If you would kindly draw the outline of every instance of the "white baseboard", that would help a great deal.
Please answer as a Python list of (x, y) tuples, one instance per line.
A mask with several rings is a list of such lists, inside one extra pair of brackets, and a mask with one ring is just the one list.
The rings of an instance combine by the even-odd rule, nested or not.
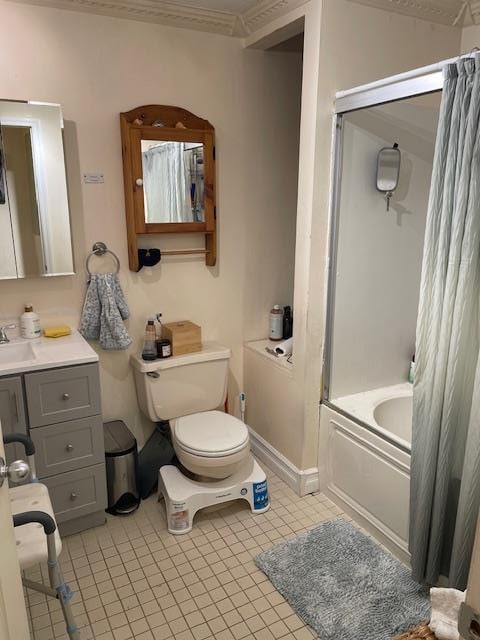
[(251, 447), (253, 454), (262, 462), (263, 462), (290, 487), (300, 496), (304, 496), (310, 493), (318, 491), (319, 485), (319, 477), (318, 468), (311, 468), (304, 470), (300, 470), (290, 461), (263, 438), (249, 427)]

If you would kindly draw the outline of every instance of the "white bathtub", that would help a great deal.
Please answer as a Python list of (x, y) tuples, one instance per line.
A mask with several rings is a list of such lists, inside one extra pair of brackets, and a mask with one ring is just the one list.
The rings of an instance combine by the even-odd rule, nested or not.
[(408, 524), (412, 419), (412, 386), (406, 383), (330, 400), (329, 404), (321, 406), (321, 429), (319, 459), (322, 489), (364, 526), (368, 528), (404, 560), (408, 560)]
[(374, 423), (378, 425), (382, 432), (394, 437), (400, 443), (410, 448), (412, 435), (412, 421), (413, 399), (411, 394), (404, 396), (392, 398), (379, 402), (375, 407), (373, 413)]

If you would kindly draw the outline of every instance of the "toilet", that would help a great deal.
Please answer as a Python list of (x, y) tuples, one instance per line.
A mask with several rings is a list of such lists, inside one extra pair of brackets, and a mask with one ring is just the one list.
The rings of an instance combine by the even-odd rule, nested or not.
[(251, 454), (248, 428), (241, 420), (218, 409), (223, 406), (226, 398), (230, 349), (214, 343), (204, 343), (201, 351), (149, 362), (143, 361), (140, 356), (132, 355), (131, 362), (134, 372), (139, 405), (143, 413), (153, 422), (170, 421), (172, 444), (181, 466), (168, 465), (161, 467), (159, 474), (159, 496), (165, 499), (169, 532), (175, 534), (186, 533), (192, 529), (194, 515), (199, 509), (236, 499), (248, 500), (253, 513), (262, 513), (269, 508), (268, 488), (265, 474)]

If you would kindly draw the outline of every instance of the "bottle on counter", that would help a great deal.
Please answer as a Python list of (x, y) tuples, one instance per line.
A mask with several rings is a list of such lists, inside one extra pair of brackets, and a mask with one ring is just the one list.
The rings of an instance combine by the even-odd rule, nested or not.
[(285, 340), (291, 338), (293, 334), (293, 320), (291, 306), (285, 306), (283, 316), (283, 339)]
[(157, 358), (161, 359), (170, 357), (172, 353), (171, 343), (169, 339), (162, 337), (162, 320), (161, 322), (162, 314), (157, 312), (155, 325), (156, 331), (156, 346)]
[(270, 312), (269, 339), (275, 341), (282, 340), (283, 336), (283, 312), (279, 305), (274, 305)]
[(170, 340), (166, 338), (162, 338), (156, 341), (157, 357), (162, 359), (170, 357), (172, 354), (172, 349)]
[(148, 361), (157, 360), (156, 335), (154, 320), (148, 320), (145, 330), (145, 334), (143, 347), (142, 354), (142, 359)]
[(41, 336), (40, 319), (37, 313), (33, 312), (33, 307), (30, 303), (24, 306), (24, 313), (20, 317), (20, 333), (23, 338), (32, 339), (37, 338)]

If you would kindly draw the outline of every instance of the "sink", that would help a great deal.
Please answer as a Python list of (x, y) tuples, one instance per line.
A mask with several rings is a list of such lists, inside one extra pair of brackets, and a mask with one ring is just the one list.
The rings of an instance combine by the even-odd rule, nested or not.
[(0, 377), (10, 375), (77, 365), (98, 362), (98, 356), (85, 340), (76, 330), (72, 334), (55, 339), (42, 337), (30, 340), (14, 336), (9, 343), (0, 344)]
[(29, 343), (21, 342), (16, 343), (12, 342), (13, 343), (0, 344), (0, 365), (5, 365), (19, 363), (33, 360), (35, 359), (35, 355), (31, 345)]

